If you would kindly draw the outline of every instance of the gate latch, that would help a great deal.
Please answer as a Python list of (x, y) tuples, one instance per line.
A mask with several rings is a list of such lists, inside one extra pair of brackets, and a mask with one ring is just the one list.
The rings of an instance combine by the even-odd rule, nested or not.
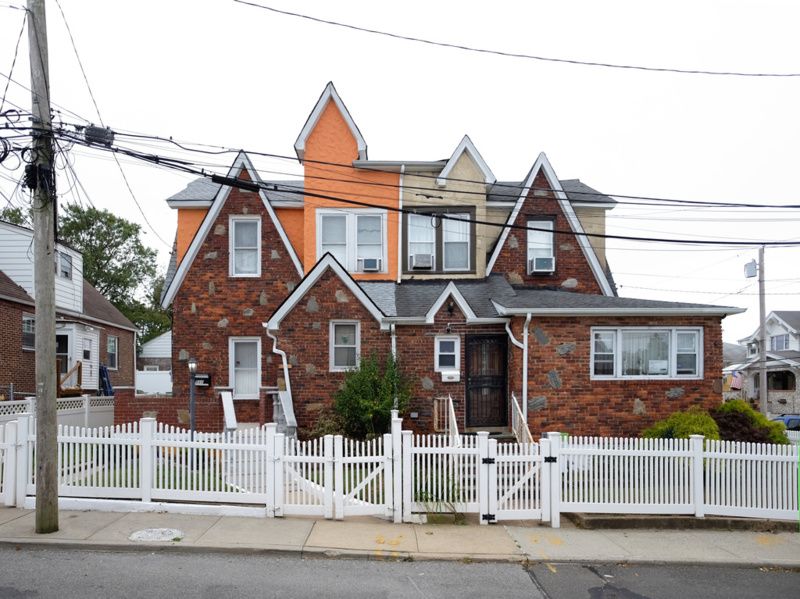
[(494, 514), (482, 514), (481, 518), (485, 521), (495, 521), (496, 519), (496, 515)]
[(544, 458), (544, 462), (547, 463), (557, 463), (557, 456), (545, 456)]
[(494, 464), (495, 462), (495, 458), (482, 458), (482, 464)]

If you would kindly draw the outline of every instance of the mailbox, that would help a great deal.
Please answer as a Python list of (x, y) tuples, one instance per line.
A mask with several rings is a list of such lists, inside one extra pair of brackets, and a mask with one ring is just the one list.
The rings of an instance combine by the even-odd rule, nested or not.
[(198, 387), (210, 387), (211, 381), (210, 374), (206, 373), (196, 373), (194, 376), (195, 385)]

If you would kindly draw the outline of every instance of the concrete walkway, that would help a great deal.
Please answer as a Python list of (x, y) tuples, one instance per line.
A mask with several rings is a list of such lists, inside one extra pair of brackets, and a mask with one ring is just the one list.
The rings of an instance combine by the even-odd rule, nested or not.
[[(514, 523), (519, 525), (497, 525), (395, 524), (372, 518), (336, 521), (301, 518), (256, 518), (201, 516), (160, 513), (115, 513), (95, 511), (61, 511), (59, 532), (38, 536), (34, 531), (34, 513), (30, 510), (0, 507), (0, 543), (21, 546), (53, 546), (113, 550), (223, 551), (248, 553), (275, 552), (298, 554), (304, 556), (353, 556), (381, 559), (446, 560), (526, 562), (595, 562), (717, 564), (800, 568), (800, 534), (701, 530), (580, 530), (565, 522), (565, 528), (553, 529), (533, 523)], [(133, 534), (148, 529), (176, 529), (164, 540), (131, 540)]]

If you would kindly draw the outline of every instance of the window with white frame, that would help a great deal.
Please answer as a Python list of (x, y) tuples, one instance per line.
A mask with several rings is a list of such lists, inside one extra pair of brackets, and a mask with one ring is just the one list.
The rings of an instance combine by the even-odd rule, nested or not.
[(789, 349), (789, 334), (783, 334), (779, 335), (775, 335), (770, 337), (770, 346), (772, 351), (780, 351)]
[(318, 241), (317, 254), (318, 259), (328, 252), (350, 272), (387, 272), (386, 257), (387, 239), (385, 210), (365, 209), (332, 210), (320, 208), (317, 212), (317, 237)]
[(144, 365), (143, 367), (143, 371), (148, 372), (158, 372), (159, 370), (159, 366), (157, 365)]
[(107, 341), (107, 358), (106, 360), (108, 369), (115, 370), (118, 368), (118, 337), (114, 336), (108, 336)]
[(345, 371), (357, 368), (359, 364), (360, 344), (360, 323), (357, 321), (332, 321), (330, 324), (330, 371)]
[(554, 238), (554, 222), (551, 220), (527, 220), (528, 234), (527, 244), (528, 274), (537, 273), (552, 273), (555, 269)]
[(229, 338), (229, 385), (233, 388), (233, 399), (258, 399), (260, 382), (260, 357), (261, 353), (260, 338), (254, 337), (239, 337), (237, 338)]
[(24, 349), (35, 350), (35, 316), (24, 314), (22, 318), (22, 348)]
[(434, 217), (416, 214), (408, 214), (407, 239), (409, 258), (408, 264), (409, 268), (413, 268), (418, 267), (421, 263), (426, 268), (435, 270), (436, 266), (436, 230), (434, 226)]
[(446, 219), (442, 219), (443, 237), (443, 269), (447, 271), (459, 271), (470, 270), (470, 214), (448, 214)]
[(591, 373), (593, 378), (702, 378), (702, 331), (698, 328), (599, 328), (592, 328), (592, 360)]
[(230, 257), (229, 272), (230, 276), (239, 277), (255, 277), (260, 276), (261, 264), (261, 219), (257, 216), (232, 216), (229, 221), (230, 241), (229, 253)]
[(59, 276), (63, 278), (72, 279), (72, 256), (65, 252), (59, 252)]
[(460, 338), (457, 336), (437, 336), (435, 339), (435, 371), (439, 372), (443, 371), (460, 369)]

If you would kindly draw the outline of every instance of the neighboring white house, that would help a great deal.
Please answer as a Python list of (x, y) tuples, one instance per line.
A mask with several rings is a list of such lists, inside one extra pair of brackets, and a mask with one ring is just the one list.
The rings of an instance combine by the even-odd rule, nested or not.
[[(800, 311), (771, 311), (766, 320), (766, 359), (768, 386), (768, 412), (772, 414), (793, 413), (800, 413), (800, 388), (798, 384), (800, 377)], [(744, 377), (744, 392), (747, 398), (757, 398), (759, 388), (759, 360), (761, 348), (759, 347), (760, 327), (751, 335), (739, 341), (747, 346), (747, 357), (739, 369)]]
[(142, 344), (137, 360), (136, 387), (138, 392), (146, 394), (166, 394), (172, 391), (171, 355), (172, 349), (172, 332), (168, 331)]

